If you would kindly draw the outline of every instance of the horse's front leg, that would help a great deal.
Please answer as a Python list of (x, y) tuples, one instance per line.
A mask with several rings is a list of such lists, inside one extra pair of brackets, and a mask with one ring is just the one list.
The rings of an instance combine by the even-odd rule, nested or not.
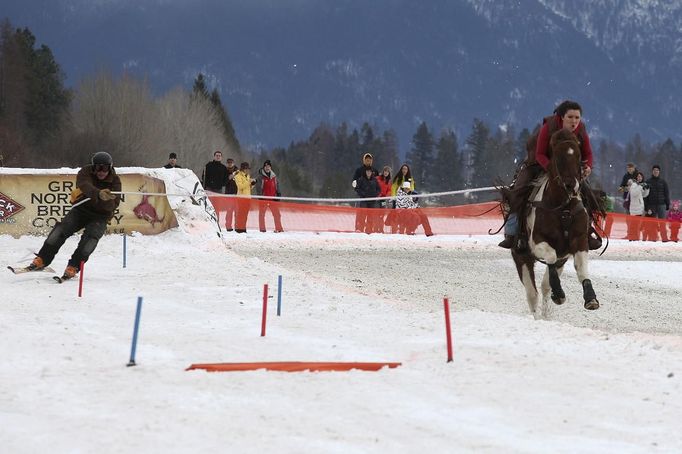
[(584, 308), (590, 310), (594, 310), (599, 308), (599, 301), (598, 301), (590, 279), (589, 280), (588, 265), (588, 251), (579, 251), (574, 256), (574, 264), (578, 279), (583, 288)]
[(531, 313), (537, 320), (538, 316), (537, 305), (538, 307), (538, 294), (535, 283), (534, 265), (535, 261), (530, 254), (520, 254), (514, 250), (512, 250), (512, 256), (514, 260), (519, 277), (525, 289), (527, 301)]
[(554, 303), (558, 305), (563, 304), (566, 300), (566, 296), (561, 284), (560, 276), (562, 272), (565, 261), (563, 260), (556, 263), (548, 265), (547, 275), (548, 275), (549, 286), (551, 290), (551, 298)]

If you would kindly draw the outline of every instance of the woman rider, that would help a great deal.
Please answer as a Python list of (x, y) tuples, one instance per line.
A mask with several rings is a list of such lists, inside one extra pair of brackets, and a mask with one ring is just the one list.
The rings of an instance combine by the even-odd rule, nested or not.
[[(517, 237), (519, 232), (518, 217), (527, 201), (530, 190), (530, 183), (539, 176), (542, 170), (546, 171), (549, 164), (550, 139), (553, 133), (563, 128), (574, 133), (580, 145), (583, 168), (583, 178), (587, 178), (592, 172), (593, 156), (588, 134), (581, 119), (582, 107), (575, 101), (566, 100), (557, 106), (553, 115), (544, 118), (538, 134), (531, 136), (527, 147), (528, 157), (520, 169), (516, 178), (510, 187), (508, 200), (509, 212), (505, 226), (505, 238), (498, 246), (509, 249), (517, 243)], [(590, 234), (588, 241), (590, 250), (597, 249), (601, 246), (601, 239)]]

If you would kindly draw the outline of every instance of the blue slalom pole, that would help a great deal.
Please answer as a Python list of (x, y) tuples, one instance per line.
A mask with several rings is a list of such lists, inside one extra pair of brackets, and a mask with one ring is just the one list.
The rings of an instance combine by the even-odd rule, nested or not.
[(126, 253), (127, 249), (126, 244), (127, 240), (126, 239), (127, 236), (124, 232), (123, 237), (123, 268), (126, 268)]
[(277, 308), (277, 316), (281, 316), (281, 309), (282, 289), (282, 275), (278, 275), (278, 287)]
[(137, 305), (133, 336), (131, 350), (131, 354), (129, 363), (127, 365), (128, 367), (136, 365), (135, 361), (136, 347), (138, 335), (140, 317), (141, 313), (141, 309), (143, 298), (140, 296), (137, 301)]

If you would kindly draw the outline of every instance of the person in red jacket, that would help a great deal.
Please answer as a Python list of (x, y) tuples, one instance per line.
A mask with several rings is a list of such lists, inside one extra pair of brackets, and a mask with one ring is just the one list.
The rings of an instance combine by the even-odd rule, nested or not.
[[(587, 178), (591, 174), (593, 163), (593, 155), (588, 135), (582, 119), (582, 107), (575, 101), (567, 100), (558, 105), (551, 116), (545, 117), (537, 135), (532, 135), (527, 146), (528, 155), (510, 188), (511, 197), (508, 201), (509, 211), (505, 225), (505, 238), (498, 246), (505, 248), (519, 247), (518, 237), (519, 233), (518, 215), (522, 210), (529, 195), (530, 183), (539, 176), (542, 171), (546, 171), (549, 164), (550, 138), (557, 131), (563, 128), (574, 133), (579, 142), (583, 167), (583, 178)], [(588, 241), (590, 249), (598, 249), (601, 245), (601, 239), (592, 231)], [(522, 243), (521, 247), (526, 247)]]
[[(260, 195), (271, 197), (277, 197), (281, 196), (278, 180), (276, 175), (272, 169), (271, 160), (266, 160), (259, 172), (259, 188)], [(283, 228), (281, 222), (281, 214), (276, 201), (265, 199), (259, 200), (259, 228), (261, 232), (266, 232), (265, 221), (265, 214), (268, 207), (272, 213), (274, 220), (276, 233), (283, 232)]]

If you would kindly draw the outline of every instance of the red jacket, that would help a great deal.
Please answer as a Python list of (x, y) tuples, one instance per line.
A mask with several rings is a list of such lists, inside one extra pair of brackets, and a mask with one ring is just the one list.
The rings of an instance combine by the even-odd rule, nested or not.
[(262, 168), (259, 171), (261, 178), (261, 195), (274, 197), (279, 195), (279, 190), (277, 178), (273, 170), (268, 176)]
[[(548, 152), (551, 133), (562, 128), (563, 124), (561, 117), (555, 114), (554, 119), (556, 129), (550, 132), (550, 121), (546, 121), (542, 126), (538, 135), (537, 146), (535, 154), (535, 159), (546, 171), (549, 164)], [(584, 125), (581, 120), (574, 132), (575, 132), (581, 147), (581, 157), (583, 164), (593, 168), (593, 157), (590, 142)]]
[(379, 197), (387, 197), (391, 196), (391, 189), (392, 183), (391, 178), (388, 178), (388, 180), (384, 180), (384, 178), (383, 174), (377, 177), (377, 181), (379, 185), (381, 191), (379, 195)]

